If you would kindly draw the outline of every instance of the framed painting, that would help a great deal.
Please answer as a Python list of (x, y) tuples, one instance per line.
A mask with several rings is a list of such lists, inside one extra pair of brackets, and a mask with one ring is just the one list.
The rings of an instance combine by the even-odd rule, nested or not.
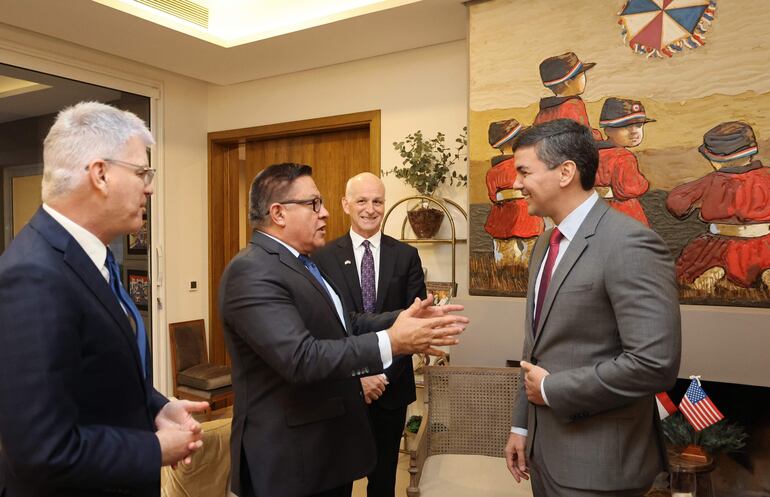
[(139, 310), (147, 311), (149, 307), (150, 289), (150, 282), (148, 273), (146, 270), (126, 269), (126, 287), (130, 297)]

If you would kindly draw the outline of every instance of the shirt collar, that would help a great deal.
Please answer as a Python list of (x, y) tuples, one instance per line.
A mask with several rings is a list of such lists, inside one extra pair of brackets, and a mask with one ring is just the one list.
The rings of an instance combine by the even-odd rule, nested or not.
[(590, 211), (598, 200), (598, 195), (594, 190), (589, 197), (569, 214), (558, 226), (559, 230), (566, 239), (571, 242), (580, 227)]
[(99, 270), (105, 266), (107, 252), (107, 248), (101, 240), (89, 231), (54, 209), (44, 202), (42, 208), (52, 217), (75, 239)]
[(256, 230), (258, 231), (264, 235), (274, 240), (282, 245), (288, 249), (295, 257), (299, 257), (300, 254), (299, 251), (294, 248), (278, 238), (260, 230)]
[(351, 229), (350, 231), (350, 235), (353, 246), (354, 249), (359, 247), (365, 240), (369, 240), (371, 246), (376, 249), (380, 245), (382, 233), (378, 231), (373, 235), (370, 238), (366, 239), (362, 236)]

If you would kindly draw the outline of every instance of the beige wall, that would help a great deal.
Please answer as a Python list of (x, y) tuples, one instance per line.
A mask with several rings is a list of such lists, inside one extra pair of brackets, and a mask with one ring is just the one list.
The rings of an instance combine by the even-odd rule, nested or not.
[[(467, 122), (467, 86), (468, 62), (466, 41), (460, 41), (398, 53), (225, 87), (210, 87), (208, 97), (209, 104), (208, 131), (216, 131), (379, 109), (381, 113), (382, 170), (388, 170), (401, 161), (391, 144), (419, 128), (428, 136), (440, 131), (447, 133), (451, 144)], [(430, 280), (447, 281), (451, 279), (451, 253), (447, 246), (420, 245), (420, 252)], [(391, 205), (402, 198), (416, 193), (393, 176), (385, 176), (387, 202)], [(457, 253), (458, 263), (457, 273), (461, 291), (467, 294), (467, 245), (460, 245)], [(467, 210), (466, 189), (445, 189), (443, 194), (459, 203)], [(386, 233), (393, 235), (400, 231), (400, 220), (395, 210), (393, 220), (388, 222)], [(466, 238), (466, 223), (460, 221), (458, 237)]]

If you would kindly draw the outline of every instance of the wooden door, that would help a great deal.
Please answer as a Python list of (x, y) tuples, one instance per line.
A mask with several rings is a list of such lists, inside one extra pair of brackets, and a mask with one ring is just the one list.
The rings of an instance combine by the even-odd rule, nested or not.
[(250, 239), (251, 229), (248, 225), (248, 190), (255, 175), (269, 165), (284, 162), (302, 163), (313, 167), (313, 177), (324, 199), (324, 203), (330, 214), (327, 226), (327, 241), (340, 236), (348, 230), (349, 223), (340, 205), (347, 178), (366, 170), (380, 175), (380, 111), (360, 113), (243, 129), (209, 133), (209, 249), (210, 329), (209, 356), (211, 361), (218, 364), (228, 364), (218, 307), (218, 292), (221, 275), (228, 262)]
[[(337, 238), (349, 229), (349, 221), (341, 206), (341, 199), (344, 194), (346, 179), (361, 172), (369, 171), (369, 129), (359, 128), (266, 140), (252, 141), (245, 144), (245, 159), (242, 164), (244, 169), (241, 179), (245, 182), (243, 190), (248, 192), (253, 178), (266, 167), (273, 164), (285, 162), (292, 162), (311, 165), (313, 169), (313, 178), (321, 193), (326, 207), (330, 214), (327, 224), (327, 241)], [(248, 240), (251, 232), (246, 215), (240, 217), (246, 222), (245, 230)], [(248, 212), (248, 193), (240, 208)]]

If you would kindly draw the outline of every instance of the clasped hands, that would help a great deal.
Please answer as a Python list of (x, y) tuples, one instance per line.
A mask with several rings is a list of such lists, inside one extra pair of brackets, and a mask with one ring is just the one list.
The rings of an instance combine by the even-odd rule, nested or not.
[(200, 424), (192, 417), (192, 413), (206, 411), (209, 407), (208, 402), (194, 402), (186, 400), (173, 400), (164, 405), (155, 418), (156, 436), (159, 440), (162, 457), (162, 465), (170, 465), (175, 468), (178, 463), (191, 464), (192, 454), (203, 446), (202, 436), (203, 432)]
[(545, 401), (542, 395), (542, 383), (545, 376), (550, 375), (548, 371), (541, 367), (537, 366), (525, 361), (521, 361), (520, 365), (524, 373), (524, 377), (525, 389), (528, 400), (532, 403), (538, 405), (546, 405)]
[(391, 328), (387, 330), (391, 343), (391, 351), (394, 356), (415, 353), (425, 353), (436, 356), (444, 355), (444, 351), (434, 348), (438, 346), (449, 346), (459, 343), (458, 335), (463, 332), (469, 321), (467, 317), (450, 313), (464, 310), (464, 306), (455, 304), (439, 305), (433, 305), (433, 294), (428, 294), (426, 299), (422, 300), (417, 297), (411, 306), (400, 313)]

